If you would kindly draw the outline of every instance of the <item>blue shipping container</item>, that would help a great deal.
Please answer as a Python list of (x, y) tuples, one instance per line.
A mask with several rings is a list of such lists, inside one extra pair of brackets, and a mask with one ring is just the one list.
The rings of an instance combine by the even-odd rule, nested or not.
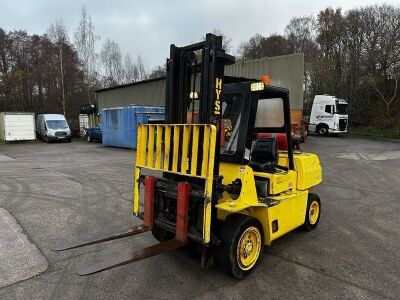
[(165, 107), (157, 107), (137, 105), (132, 105), (125, 107), (103, 109), (101, 112), (101, 118), (102, 140), (103, 145), (117, 147), (136, 149), (137, 141), (137, 128), (138, 124), (146, 124), (150, 122), (155, 123), (163, 123), (165, 118)]

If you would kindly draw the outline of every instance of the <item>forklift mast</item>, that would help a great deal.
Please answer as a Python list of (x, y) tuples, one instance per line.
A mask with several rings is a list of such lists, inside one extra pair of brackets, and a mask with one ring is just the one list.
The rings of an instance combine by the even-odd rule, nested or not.
[[(220, 122), (222, 113), (221, 109), (222, 91), (225, 65), (233, 64), (235, 61), (235, 57), (225, 53), (225, 51), (222, 47), (222, 36), (217, 36), (208, 32), (205, 41), (182, 47), (178, 47), (173, 44), (170, 47), (170, 57), (167, 61), (166, 106), (165, 124), (206, 124), (215, 125), (217, 129), (217, 137), (221, 136), (221, 129)], [(220, 142), (217, 138), (215, 149), (214, 175), (219, 175), (219, 156)]]
[[(217, 125), (221, 115), (221, 101), (224, 72), (225, 65), (232, 64), (236, 61), (233, 56), (226, 54), (222, 47), (222, 37), (207, 33), (205, 41), (183, 47), (176, 47), (174, 44), (170, 46), (170, 57), (167, 61), (166, 113), (166, 124), (189, 124), (187, 123), (210, 124)], [(192, 114), (190, 122), (188, 122), (188, 112)], [(194, 110), (198, 111), (198, 118), (194, 116)], [(195, 101), (198, 101), (198, 106), (196, 107)]]

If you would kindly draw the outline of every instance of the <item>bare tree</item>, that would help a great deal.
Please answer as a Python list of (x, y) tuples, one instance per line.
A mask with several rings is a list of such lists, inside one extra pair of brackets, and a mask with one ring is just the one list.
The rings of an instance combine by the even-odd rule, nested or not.
[(138, 55), (137, 58), (136, 64), (138, 71), (139, 76), (139, 80), (143, 80), (147, 79), (147, 72), (146, 72), (144, 64), (142, 59), (140, 55)]
[(122, 56), (121, 51), (117, 43), (109, 39), (104, 42), (101, 52), (101, 59), (102, 63), (106, 76), (106, 84), (109, 86), (121, 83), (123, 82), (123, 77)]
[(159, 66), (154, 67), (149, 74), (148, 78), (156, 78), (165, 77), (166, 75), (166, 68), (165, 64), (164, 66), (157, 65)]
[[(305, 53), (305, 100), (312, 99), (315, 94), (331, 93), (348, 100), (351, 126), (368, 126), (391, 130), (399, 127), (400, 107), (400, 8), (388, 5), (375, 5), (366, 7), (353, 9), (343, 13), (338, 9), (327, 8), (321, 11), (315, 19), (311, 16), (295, 18), (290, 21), (283, 36), (277, 34), (270, 36), (255, 35), (245, 42), (242, 48), (242, 57), (254, 58), (291, 53)], [(46, 35), (30, 35), (22, 30), (8, 32), (0, 28), (0, 111), (32, 111), (40, 113), (51, 112), (63, 112), (73, 119), (83, 100), (90, 99), (94, 88), (102, 84), (105, 86), (163, 76), (164, 66), (157, 66), (148, 71), (140, 56), (123, 55), (117, 43), (108, 40), (104, 43), (99, 56), (100, 65), (96, 73), (95, 52), (96, 39), (91, 19), (83, 7), (81, 20), (73, 35), (75, 43), (74, 48), (68, 40), (66, 30), (61, 21), (57, 21), (50, 28)], [(230, 38), (223, 37), (224, 47), (229, 50)], [(216, 29), (214, 33), (224, 36), (221, 31)]]
[(366, 29), (368, 33), (365, 38), (365, 47), (367, 55), (364, 56), (363, 62), (367, 72), (369, 81), (379, 99), (383, 102), (386, 112), (386, 116), (390, 121), (392, 114), (392, 106), (398, 96), (398, 82), (400, 78), (400, 21), (400, 9), (385, 5), (380, 6), (367, 7), (363, 12), (363, 16)]
[(93, 85), (94, 80), (96, 75), (96, 62), (97, 56), (95, 50), (95, 45), (99, 37), (95, 35), (95, 30), (90, 17), (87, 13), (86, 7), (82, 6), (81, 20), (74, 33), (74, 43), (77, 49), (79, 57), (82, 63), (83, 67), (84, 78), (87, 88), (87, 96), (90, 103), (91, 94), (90, 91)]
[(295, 18), (291, 19), (289, 23), (285, 29), (285, 35), (288, 41), (291, 52), (296, 53), (303, 53), (307, 56), (311, 55), (315, 47), (316, 29), (316, 22), (314, 16), (309, 16), (307, 17), (303, 17)]
[(373, 77), (371, 75), (370, 79), (371, 83), (372, 86), (379, 96), (379, 97), (384, 103), (386, 107), (386, 109), (387, 117), (390, 118), (391, 116), (391, 105), (396, 98), (397, 97), (398, 83), (399, 78), (397, 77), (393, 78), (394, 84), (394, 90), (392, 94), (392, 95), (385, 97), (384, 93), (385, 92), (379, 89), (377, 84)]
[(246, 42), (242, 42), (239, 48), (239, 52), (243, 59), (255, 59), (259, 58), (276, 56), (289, 54), (289, 50), (288, 43), (285, 37), (275, 34), (265, 37), (259, 34), (252, 37)]
[(317, 19), (317, 39), (320, 49), (319, 57), (320, 73), (322, 81), (321, 80), (321, 85), (327, 93), (334, 94), (340, 96), (342, 89), (344, 50), (345, 32), (344, 28), (345, 24), (343, 15), (340, 8), (335, 10), (331, 8), (327, 8), (319, 13)]
[(57, 59), (59, 64), (61, 84), (61, 102), (60, 100), (62, 106), (63, 114), (66, 115), (66, 107), (65, 86), (64, 79), (65, 75), (64, 71), (63, 50), (63, 45), (68, 42), (68, 37), (67, 32), (62, 19), (58, 19), (60, 20), (56, 20), (54, 24), (51, 24), (48, 33), (51, 41), (57, 45), (58, 49), (58, 57)]
[(124, 79), (125, 83), (135, 82), (139, 80), (139, 71), (137, 66), (129, 54), (126, 54), (124, 60)]
[(288, 42), (289, 52), (292, 53), (303, 53), (305, 66), (304, 71), (304, 98), (307, 109), (310, 106), (311, 100), (313, 96), (310, 92), (313, 79), (312, 75), (315, 62), (314, 58), (315, 58), (317, 52), (316, 35), (316, 19), (312, 16), (303, 17), (295, 18), (291, 19), (289, 23), (285, 29), (285, 36)]

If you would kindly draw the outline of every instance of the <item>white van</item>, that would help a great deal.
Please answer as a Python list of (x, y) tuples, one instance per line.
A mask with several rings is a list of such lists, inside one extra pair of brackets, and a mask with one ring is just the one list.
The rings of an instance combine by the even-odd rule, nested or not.
[(47, 142), (56, 141), (62, 141), (71, 142), (71, 131), (66, 120), (64, 115), (60, 114), (38, 114), (36, 121), (36, 128), (37, 136), (41, 139)]
[(335, 96), (323, 95), (316, 95), (313, 102), (310, 118), (310, 122), (308, 128), (308, 133), (317, 133), (320, 135), (327, 135), (330, 133), (346, 133), (348, 128), (348, 117), (347, 108), (348, 104), (345, 100), (336, 98)]

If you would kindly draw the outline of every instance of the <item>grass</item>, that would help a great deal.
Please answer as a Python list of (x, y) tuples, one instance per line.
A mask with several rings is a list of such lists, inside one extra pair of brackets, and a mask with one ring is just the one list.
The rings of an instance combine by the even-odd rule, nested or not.
[(374, 127), (358, 127), (356, 128), (350, 128), (348, 132), (349, 134), (353, 136), (368, 137), (389, 138), (400, 138), (400, 127), (396, 127), (388, 129), (382, 129)]

